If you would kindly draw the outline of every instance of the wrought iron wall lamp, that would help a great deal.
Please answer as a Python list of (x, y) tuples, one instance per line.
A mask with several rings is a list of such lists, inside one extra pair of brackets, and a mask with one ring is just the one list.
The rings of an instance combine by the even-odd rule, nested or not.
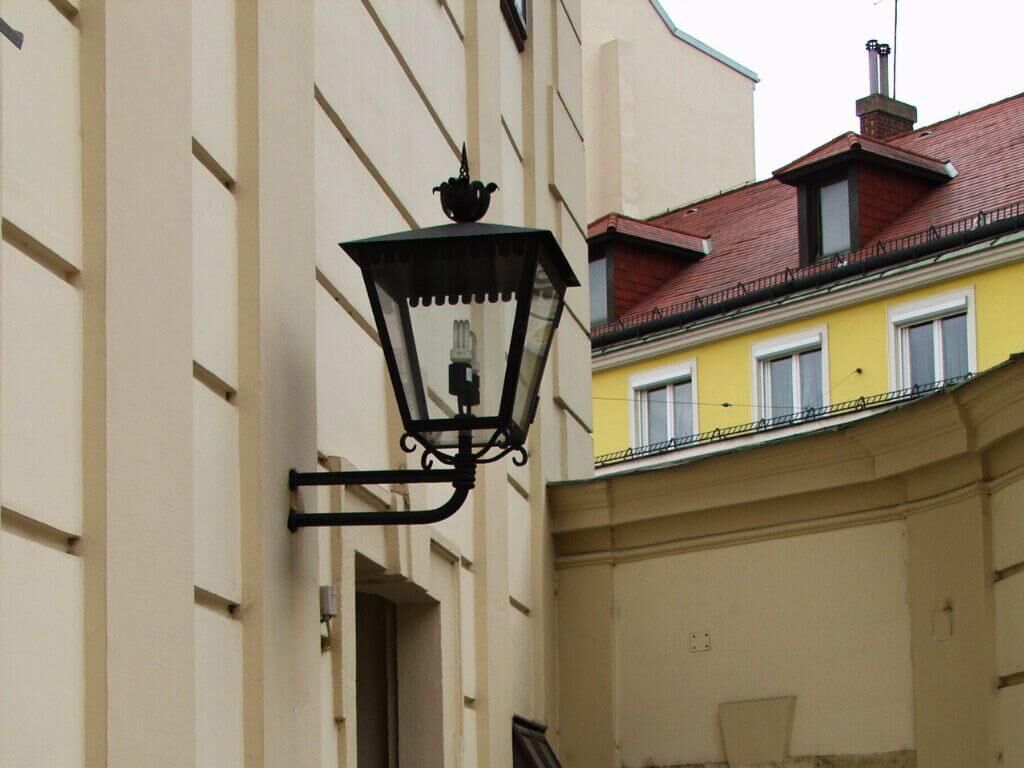
[[(452, 498), (435, 510), (395, 512), (306, 513), (291, 508), (287, 525), (292, 531), (305, 526), (423, 524), (441, 521), (459, 509), (474, 486), (476, 467), (511, 455), (518, 466), (527, 463), (526, 434), (535, 416), (540, 385), (554, 333), (562, 313), (566, 288), (580, 285), (551, 231), (480, 223), (498, 186), (470, 180), (464, 146), (460, 174), (439, 186), (443, 211), (455, 223), (343, 243), (342, 247), (361, 269), (405, 432), (400, 445), (407, 454), (422, 448), (421, 469), (331, 472), (289, 472), (289, 487), (294, 491), (303, 486), (441, 483), (453, 486)], [(501, 352), (487, 355), (489, 361), (504, 360), (504, 370), (481, 370), (482, 349), (499, 345)]]

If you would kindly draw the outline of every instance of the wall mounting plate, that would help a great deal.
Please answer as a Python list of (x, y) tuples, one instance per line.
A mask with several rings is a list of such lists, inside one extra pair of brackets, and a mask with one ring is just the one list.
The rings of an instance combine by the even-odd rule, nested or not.
[(710, 636), (709, 632), (706, 631), (702, 632), (690, 633), (690, 652), (703, 652), (710, 651)]

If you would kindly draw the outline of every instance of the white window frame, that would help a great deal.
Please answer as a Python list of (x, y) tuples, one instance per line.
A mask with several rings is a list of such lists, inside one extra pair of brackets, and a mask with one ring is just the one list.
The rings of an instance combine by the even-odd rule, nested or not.
[[(689, 381), (691, 386), (693, 434), (698, 434), (700, 430), (698, 421), (697, 368), (695, 359), (682, 362), (660, 368), (631, 375), (628, 382), (630, 444), (633, 449), (646, 445), (646, 391), (659, 387)], [(672, 431), (674, 424), (674, 398), (668, 397), (667, 416), (669, 440), (673, 438)]]
[[(821, 351), (822, 408), (830, 405), (829, 360), (827, 325), (822, 325), (751, 344), (751, 390), (753, 394), (752, 407), (752, 421), (771, 418), (775, 415), (770, 407), (769, 382), (770, 362), (775, 359), (817, 349)], [(799, 365), (795, 366), (793, 382), (794, 392), (800, 392)], [(800, 415), (795, 413), (794, 420)]]
[[(906, 338), (909, 327), (920, 323), (939, 320), (945, 317), (966, 313), (968, 364), (969, 372), (977, 372), (977, 353), (974, 286), (969, 286), (962, 289), (891, 307), (887, 311), (889, 346), (889, 380), (890, 390), (900, 390), (910, 387), (909, 349)], [(941, 334), (938, 329), (939, 323), (934, 329), (936, 364), (942, 365)]]

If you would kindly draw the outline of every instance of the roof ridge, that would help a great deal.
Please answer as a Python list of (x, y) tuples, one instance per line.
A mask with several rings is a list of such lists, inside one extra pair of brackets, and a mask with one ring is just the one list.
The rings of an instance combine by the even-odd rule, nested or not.
[(781, 172), (796, 165), (823, 149), (845, 138), (854, 137), (858, 139), (865, 138), (860, 134), (852, 130), (848, 130), (816, 146), (794, 159), (772, 171), (772, 176), (775, 177)]
[(613, 233), (626, 237), (635, 237), (648, 241), (677, 246), (683, 249), (707, 253), (707, 237), (649, 222), (630, 216), (613, 212), (598, 219), (587, 227), (587, 241), (592, 242), (594, 238), (600, 238)]
[[(888, 141), (877, 139), (859, 134), (859, 138), (890, 150), (901, 153), (911, 155), (918, 158), (932, 162), (937, 162), (942, 163), (949, 162), (948, 158), (943, 159), (932, 155), (927, 155), (921, 152), (903, 147), (895, 146)], [(902, 138), (909, 134), (902, 134)]]
[(645, 219), (617, 212), (615, 213), (609, 214), (609, 218), (623, 219), (647, 226), (653, 227), (675, 233), (680, 233), (680, 230), (673, 229), (662, 224)]
[(884, 142), (887, 145), (894, 141), (905, 138), (912, 134), (932, 129), (943, 124), (964, 118), (994, 107), (996, 107), (1012, 100), (1024, 97), (1024, 90), (1017, 93), (960, 113), (939, 120), (935, 122), (914, 128), (913, 131), (895, 136)]

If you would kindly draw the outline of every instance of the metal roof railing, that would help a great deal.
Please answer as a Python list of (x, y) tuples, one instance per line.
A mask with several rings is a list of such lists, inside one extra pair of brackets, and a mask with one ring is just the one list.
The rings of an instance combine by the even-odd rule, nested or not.
[(1024, 229), (1024, 200), (1003, 205), (901, 237), (875, 243), (867, 247), (833, 256), (799, 268), (789, 268), (748, 281), (743, 281), (663, 307), (658, 307), (594, 327), (591, 331), (592, 347), (598, 349), (618, 342), (641, 337), (646, 333), (677, 328), (687, 323), (757, 301), (768, 301), (799, 290), (816, 288), (844, 277), (864, 274), (874, 269), (933, 256), (937, 251), (944, 251), (976, 241), (986, 236)]
[(694, 434), (654, 444), (608, 453), (595, 457), (595, 467), (599, 468), (628, 461), (660, 455), (735, 438), (774, 431), (782, 428), (811, 423), (835, 416), (860, 412), (874, 408), (912, 401), (934, 393), (955, 387), (971, 379), (974, 374), (968, 374), (935, 382), (858, 398), (817, 408), (809, 408), (798, 412)]

